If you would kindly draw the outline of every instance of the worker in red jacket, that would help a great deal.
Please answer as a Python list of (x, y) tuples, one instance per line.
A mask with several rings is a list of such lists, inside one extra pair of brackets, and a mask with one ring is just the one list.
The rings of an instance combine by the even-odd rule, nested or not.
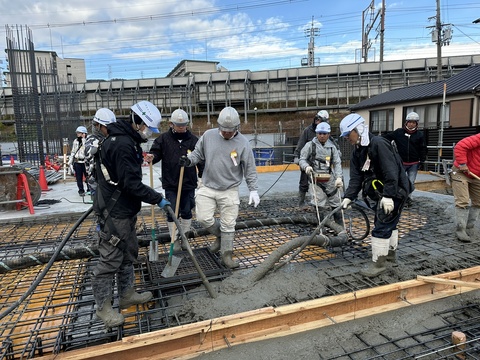
[(476, 134), (465, 138), (458, 142), (454, 148), (454, 160), (451, 173), (452, 187), (455, 201), (456, 223), (456, 228), (455, 235), (458, 240), (464, 242), (470, 242), (476, 238), (474, 231), (474, 226), (479, 214), (480, 210), (480, 134)]

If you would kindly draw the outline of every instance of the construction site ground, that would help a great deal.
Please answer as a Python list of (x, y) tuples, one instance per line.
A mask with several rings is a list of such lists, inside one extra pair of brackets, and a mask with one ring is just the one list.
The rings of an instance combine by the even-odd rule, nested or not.
[[(414, 205), (403, 212), (399, 228), (400, 237), (397, 262), (389, 264), (387, 272), (374, 279), (367, 279), (358, 274), (358, 270), (370, 261), (369, 237), (362, 241), (351, 241), (339, 248), (309, 246), (287, 265), (269, 273), (258, 282), (251, 282), (251, 273), (278, 247), (297, 237), (310, 235), (316, 227), (316, 212), (314, 206), (298, 208), (297, 201), (299, 171), (287, 165), (265, 173), (259, 169), (259, 191), (262, 201), (256, 209), (248, 205), (248, 190), (243, 183), (240, 190), (242, 201), (235, 241), (234, 258), (240, 262), (240, 268), (233, 271), (223, 268), (217, 256), (209, 253), (206, 248), (213, 239), (194, 221), (195, 235), (188, 240), (206, 270), (206, 274), (218, 296), (212, 299), (199, 279), (181, 274), (167, 281), (158, 276), (165, 263), (148, 262), (148, 245), (141, 248), (139, 260), (135, 267), (138, 289), (154, 291), (154, 300), (148, 304), (123, 310), (126, 322), (123, 328), (107, 331), (96, 317), (90, 283), (90, 271), (96, 263), (96, 239), (94, 218), (90, 216), (76, 229), (61, 255), (30, 296), (0, 320), (1, 359), (25, 359), (72, 351), (114, 342), (128, 337), (186, 325), (267, 307), (277, 308), (289, 304), (302, 304), (309, 301), (391, 285), (425, 276), (433, 276), (480, 266), (479, 240), (469, 243), (458, 242), (454, 237), (454, 210), (453, 199), (437, 176), (423, 173), (417, 179), (417, 190), (413, 193)], [(344, 322), (337, 324), (334, 318), (329, 326), (285, 336), (258, 341), (269, 336), (260, 336), (247, 344), (236, 344), (234, 338), (226, 339), (223, 346), (212, 345), (209, 350), (194, 355), (201, 359), (432, 359), (453, 358), (480, 359), (480, 292), (474, 290), (426, 303), (386, 312)], [(35, 214), (29, 214), (28, 210), (0, 212), (0, 293), (2, 314), (24, 294), (45, 267), (55, 250), (78, 220), (91, 206), (88, 197), (82, 198), (78, 195), (75, 182), (70, 178), (50, 185), (51, 190), (42, 193), (41, 204), (35, 207)], [(153, 225), (160, 240), (160, 252), (164, 262), (168, 247), (166, 216), (156, 207)], [(152, 224), (150, 206), (145, 204), (138, 221), (138, 231), (141, 244), (150, 244)], [(468, 341), (461, 349), (452, 345), (452, 334), (455, 330), (465, 333)], [(155, 167), (154, 187), (161, 191), (159, 167)], [(182, 256), (183, 267), (188, 265), (188, 257)], [(143, 181), (149, 183), (148, 166)], [(115, 296), (114, 308), (119, 305)], [(348, 170), (344, 181), (348, 184)]]

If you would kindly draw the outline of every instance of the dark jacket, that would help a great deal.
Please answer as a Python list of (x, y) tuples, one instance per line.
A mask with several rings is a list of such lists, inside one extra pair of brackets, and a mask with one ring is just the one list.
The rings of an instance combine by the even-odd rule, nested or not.
[[(170, 128), (168, 132), (163, 133), (155, 139), (149, 152), (154, 155), (153, 164), (162, 161), (162, 188), (170, 190), (178, 190), (180, 170), (179, 160), (181, 156), (186, 155), (188, 150), (193, 151), (199, 138), (187, 130), (185, 134), (175, 133)], [(197, 170), (198, 168), (198, 177), (202, 176), (204, 164), (197, 164), (197, 167), (185, 167), (183, 179), (182, 189), (187, 190), (191, 190), (197, 188)]]
[(426, 147), (423, 132), (419, 131), (410, 134), (403, 128), (399, 128), (394, 131), (383, 135), (387, 139), (390, 141), (395, 141), (399, 154), (403, 162), (405, 163), (424, 162), (426, 159)]
[[(162, 194), (157, 192), (142, 182), (142, 174), (143, 152), (140, 146), (143, 140), (139, 134), (133, 130), (131, 124), (123, 120), (120, 120), (115, 123), (109, 124), (107, 127), (109, 135), (103, 143), (100, 152), (100, 158), (95, 163), (99, 191), (96, 192), (96, 196), (101, 196), (101, 199), (95, 197), (94, 204), (94, 208), (97, 213), (100, 213), (102, 202), (107, 206), (114, 192), (117, 188), (121, 191), (121, 195), (109, 214), (115, 218), (130, 218), (136, 215), (140, 211), (142, 202), (153, 204), (158, 204), (163, 198)], [(107, 170), (112, 182), (119, 184), (117, 185), (110, 184), (106, 181), (101, 171), (98, 172), (100, 160)]]
[(316, 131), (315, 133), (316, 125), (312, 124), (310, 125), (304, 129), (300, 137), (295, 150), (294, 151), (294, 155), (295, 157), (299, 157), (302, 150), (306, 143), (312, 140), (316, 137)]
[[(351, 156), (350, 165), (350, 178), (348, 187), (345, 192), (345, 198), (355, 199), (362, 188), (365, 182), (375, 178), (381, 181), (384, 185), (383, 192), (383, 196), (391, 198), (402, 198), (414, 191), (411, 183), (407, 177), (400, 158), (388, 140), (380, 136), (375, 136), (370, 133), (370, 142), (368, 146), (356, 146)], [(361, 171), (367, 159), (367, 153), (370, 160), (370, 165), (368, 171)]]

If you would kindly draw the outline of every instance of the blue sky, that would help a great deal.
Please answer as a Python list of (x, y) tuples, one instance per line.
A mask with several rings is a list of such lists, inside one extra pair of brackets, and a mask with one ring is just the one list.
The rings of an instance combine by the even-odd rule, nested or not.
[[(166, 76), (182, 59), (217, 61), (228, 70), (256, 70), (299, 67), (302, 59), (306, 57), (309, 39), (304, 32), (312, 25), (320, 30), (315, 39), (315, 64), (320, 65), (360, 62), (362, 15), (370, 6), (370, 0), (219, 0), (95, 0), (69, 2), (57, 0), (0, 0), (0, 44), (5, 48), (5, 26), (26, 25), (31, 29), (36, 50), (54, 50), (62, 58), (85, 58), (88, 79), (107, 79), (115, 78), (134, 79)], [(398, 1), (386, 1), (384, 60), (436, 57), (436, 46), (432, 41), (429, 26), (435, 26), (436, 8), (436, 0)], [(442, 46), (442, 55), (480, 54), (480, 24), (472, 24), (473, 20), (480, 18), (480, 2), (471, 0), (442, 0), (441, 4), (441, 22), (452, 26), (453, 36), (449, 46)], [(370, 33), (372, 44), (369, 59), (378, 61), (380, 49), (379, 38), (374, 28)], [(2, 51), (0, 67), (6, 68), (5, 55)], [(380, 9), (382, 1), (378, 0), (375, 4), (374, 15)]]

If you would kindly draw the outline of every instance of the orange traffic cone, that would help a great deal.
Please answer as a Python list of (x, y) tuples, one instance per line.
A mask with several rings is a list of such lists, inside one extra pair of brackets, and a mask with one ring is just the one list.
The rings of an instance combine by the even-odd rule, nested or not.
[(10, 155), (10, 166), (14, 166), (15, 163), (13, 155)]
[(44, 167), (42, 166), (40, 166), (39, 177), (39, 184), (42, 192), (43, 191), (47, 191), (51, 190), (48, 186), (45, 174)]

